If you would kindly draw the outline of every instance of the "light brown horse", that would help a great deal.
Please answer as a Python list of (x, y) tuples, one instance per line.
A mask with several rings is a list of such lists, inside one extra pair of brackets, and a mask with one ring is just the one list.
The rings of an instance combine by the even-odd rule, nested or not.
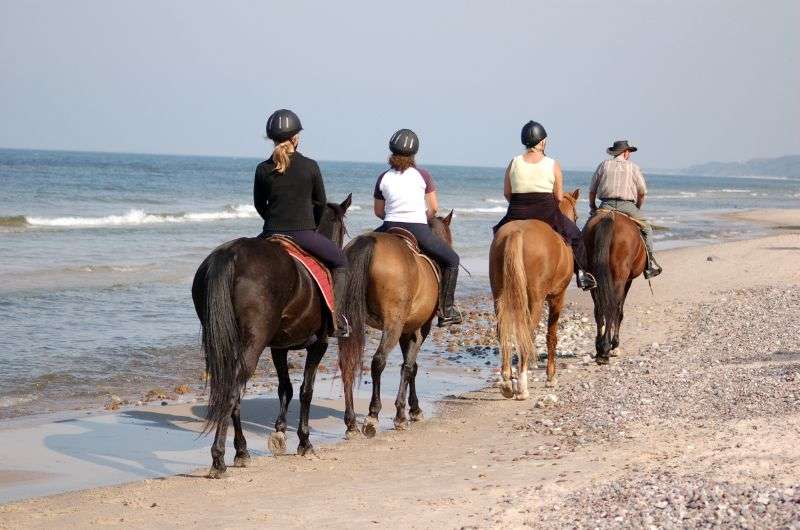
[(599, 364), (607, 364), (615, 349), (619, 347), (619, 332), (623, 318), (624, 303), (633, 279), (642, 274), (646, 264), (646, 251), (639, 227), (632, 219), (625, 215), (606, 210), (598, 210), (584, 228), (583, 236), (587, 251), (589, 267), (597, 282), (597, 288), (591, 291), (594, 302), (594, 314), (597, 328), (595, 361)]
[[(417, 354), (428, 334), (438, 307), (439, 280), (436, 272), (429, 261), (411, 250), (400, 236), (384, 233), (372, 232), (357, 237), (345, 247), (349, 262), (348, 289), (344, 310), (352, 329), (350, 336), (339, 341), (339, 360), (345, 396), (345, 412), (346, 436), (350, 438), (358, 434), (353, 403), (353, 388), (356, 377), (360, 373), (365, 342), (365, 324), (382, 331), (381, 340), (371, 362), (372, 394), (368, 416), (364, 419), (363, 432), (368, 438), (376, 435), (381, 402), (380, 391), (381, 375), (385, 367), (387, 355), (400, 342), (403, 358), (399, 388), (395, 403), (397, 410), (394, 422), (396, 428), (403, 429), (407, 422), (405, 411), (407, 387), (411, 421), (418, 421), (423, 418), (416, 392)], [(452, 246), (450, 227), (453, 211), (447, 217), (431, 219), (429, 223), (434, 233)]]
[[(557, 340), (557, 327), (567, 288), (574, 272), (572, 251), (561, 236), (546, 223), (538, 220), (516, 220), (504, 224), (496, 233), (490, 249), (490, 280), (498, 323), (497, 328), (502, 358), (501, 376), (502, 380), (500, 389), (504, 397), (523, 400), (529, 397), (527, 374), (530, 355), (536, 354), (534, 340), (544, 301), (549, 307), (547, 338), (547, 387), (557, 384), (555, 360)], [(574, 221), (578, 218), (575, 206), (579, 193), (577, 189), (570, 194), (565, 194), (559, 205), (561, 212)], [(515, 346), (519, 359), (516, 385), (512, 380), (511, 355)]]

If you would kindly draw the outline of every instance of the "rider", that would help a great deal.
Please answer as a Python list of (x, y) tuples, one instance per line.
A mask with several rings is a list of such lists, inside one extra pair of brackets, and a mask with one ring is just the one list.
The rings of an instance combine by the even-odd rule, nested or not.
[(546, 222), (558, 233), (567, 240), (572, 249), (575, 266), (577, 286), (585, 291), (596, 287), (596, 282), (592, 275), (586, 272), (586, 252), (580, 230), (575, 223), (560, 211), (559, 204), (563, 197), (563, 177), (559, 163), (555, 160), (545, 155), (547, 133), (541, 123), (530, 121), (522, 127), (521, 140), (527, 150), (524, 154), (514, 157), (505, 171), (504, 194), (509, 203), (507, 213), (494, 228), (495, 233), (505, 223), (515, 220), (537, 219)]
[(596, 199), (599, 195), (601, 201), (600, 209), (619, 211), (639, 221), (647, 250), (647, 263), (644, 273), (644, 278), (651, 278), (660, 274), (663, 270), (655, 260), (652, 242), (652, 227), (642, 215), (641, 211), (647, 192), (645, 181), (641, 170), (637, 164), (629, 160), (632, 153), (637, 151), (637, 147), (630, 145), (627, 140), (617, 140), (606, 152), (614, 158), (603, 161), (597, 168), (591, 180), (589, 191), (589, 196), (591, 215), (596, 213)]
[(263, 238), (278, 234), (291, 237), (297, 245), (316, 257), (331, 270), (334, 289), (335, 336), (343, 338), (349, 336), (349, 326), (341, 311), (346, 289), (347, 259), (345, 253), (328, 238), (316, 231), (327, 202), (322, 176), (317, 162), (301, 154), (297, 149), (302, 126), (298, 116), (290, 110), (281, 109), (274, 112), (268, 119), (266, 127), (267, 137), (275, 143), (271, 158), (259, 164), (255, 172), (254, 193), (255, 208), (264, 220), (263, 231), (259, 237)]
[(462, 317), (454, 307), (454, 294), (458, 275), (459, 257), (447, 243), (433, 233), (428, 223), (428, 219), (436, 215), (438, 204), (435, 184), (427, 171), (416, 166), (415, 155), (419, 148), (419, 140), (416, 134), (408, 129), (400, 129), (391, 136), (389, 143), (391, 154), (388, 160), (390, 168), (379, 176), (374, 189), (374, 214), (385, 222), (376, 231), (382, 232), (394, 227), (401, 227), (412, 233), (416, 238), (420, 248), (438, 262), (442, 270), (439, 299), (438, 326), (442, 327), (462, 323)]

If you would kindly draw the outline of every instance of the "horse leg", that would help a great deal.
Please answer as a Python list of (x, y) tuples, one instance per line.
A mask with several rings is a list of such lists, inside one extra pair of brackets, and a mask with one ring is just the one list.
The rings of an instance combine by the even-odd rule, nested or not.
[(308, 454), (314, 454), (313, 447), (309, 440), (309, 429), (308, 422), (311, 403), (313, 396), (315, 378), (318, 366), (326, 351), (328, 345), (326, 340), (320, 340), (308, 347), (303, 382), (300, 391), (300, 402), (301, 404), (299, 425), (297, 430), (300, 441), (297, 452), (301, 456)]
[[(418, 367), (416, 360), (413, 365), (413, 371), (409, 383), (409, 396), (408, 400), (410, 411), (410, 418), (412, 422), (422, 421), (424, 417), (423, 413), (419, 406), (419, 402), (416, 391), (415, 379), (417, 375)], [(421, 340), (419, 346), (425, 341), (430, 331), (432, 321), (430, 321), (421, 328)]]
[(393, 323), (391, 327), (383, 329), (381, 340), (371, 362), (372, 390), (372, 396), (369, 407), (369, 414), (365, 417), (363, 427), (363, 433), (370, 438), (374, 437), (377, 431), (378, 420), (378, 416), (382, 406), (380, 391), (380, 383), (381, 375), (385, 367), (388, 354), (397, 344), (402, 330), (400, 323)]
[(556, 367), (555, 359), (556, 355), (558, 323), (563, 305), (565, 295), (565, 291), (547, 300), (549, 309), (548, 316), (547, 343), (547, 365), (546, 372), (547, 378), (546, 387), (553, 387), (557, 386)]
[(612, 340), (612, 351), (610, 352), (610, 356), (616, 356), (623, 352), (619, 347), (620, 340), (619, 335), (621, 326), (624, 316), (624, 305), (627, 295), (632, 284), (632, 280), (628, 280), (625, 285), (624, 292), (619, 305), (618, 322), (615, 328)]
[[(501, 375), (500, 390), (503, 397), (508, 398), (514, 397), (514, 391), (512, 379), (511, 362), (511, 357), (512, 353), (510, 348), (502, 341), (500, 341), (501, 365)], [(501, 338), (500, 329), (500, 323), (498, 322), (497, 338)]]
[(287, 426), (286, 417), (287, 411), (293, 395), (293, 390), (288, 370), (287, 356), (288, 350), (284, 349), (272, 348), (271, 351), (273, 361), (279, 380), (278, 391), (280, 406), (280, 411), (275, 423), (275, 431), (270, 436), (268, 440), (268, 448), (273, 455), (276, 456), (284, 454), (286, 450), (286, 430)]
[[(532, 340), (530, 345), (518, 344), (518, 366), (517, 379), (514, 399), (521, 400), (526, 400), (529, 398), (528, 377), (529, 359), (531, 355), (538, 356), (535, 347), (535, 342)], [(535, 340), (536, 332), (541, 314), (543, 301), (540, 297), (529, 294), (529, 300), (530, 324), (532, 329), (531, 338)]]
[(234, 446), (236, 451), (236, 455), (234, 461), (234, 467), (246, 467), (250, 464), (251, 458), (247, 446), (242, 427), (240, 415), (240, 410), (241, 398), (237, 400), (232, 413), (232, 421), (234, 428)]
[(398, 392), (395, 403), (397, 412), (394, 421), (395, 428), (399, 430), (405, 429), (407, 421), (405, 412), (406, 400), (406, 391), (412, 377), (413, 377), (417, 354), (422, 341), (422, 336), (419, 330), (415, 330), (413, 334), (405, 334), (400, 336), (400, 344), (403, 356), (403, 361), (400, 371), (400, 378)]

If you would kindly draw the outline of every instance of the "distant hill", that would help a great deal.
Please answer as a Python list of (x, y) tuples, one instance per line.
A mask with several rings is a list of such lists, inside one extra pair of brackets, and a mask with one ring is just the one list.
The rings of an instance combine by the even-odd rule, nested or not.
[(681, 173), (695, 175), (718, 176), (769, 176), (800, 177), (800, 155), (790, 155), (774, 158), (758, 158), (749, 160), (745, 162), (710, 162), (691, 166), (682, 170)]

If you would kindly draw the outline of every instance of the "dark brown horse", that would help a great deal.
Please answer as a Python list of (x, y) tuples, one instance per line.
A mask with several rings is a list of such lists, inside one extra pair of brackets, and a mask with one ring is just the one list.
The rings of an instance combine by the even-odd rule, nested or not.
[(590, 219), (584, 229), (584, 239), (589, 260), (589, 268), (597, 282), (597, 288), (591, 291), (594, 302), (594, 314), (597, 328), (596, 345), (596, 363), (607, 364), (619, 345), (619, 333), (623, 317), (624, 304), (633, 279), (642, 273), (646, 264), (646, 251), (639, 227), (634, 221), (625, 215), (605, 210), (598, 210), (595, 216)]
[[(548, 303), (547, 360), (547, 387), (557, 384), (555, 360), (558, 322), (563, 305), (566, 291), (574, 271), (572, 251), (561, 236), (546, 223), (539, 220), (516, 220), (504, 224), (496, 233), (490, 249), (490, 279), (498, 323), (497, 328), (502, 358), (501, 373), (502, 380), (500, 388), (504, 397), (524, 400), (529, 397), (527, 378), (529, 356), (536, 354), (534, 340), (544, 302)], [(565, 194), (559, 205), (561, 212), (574, 221), (577, 216), (575, 205), (580, 192), (576, 189), (572, 194)], [(516, 384), (512, 379), (511, 355), (515, 346), (519, 359)]]
[[(229, 417), (234, 425), (235, 466), (246, 467), (250, 460), (240, 418), (240, 402), (247, 382), (252, 375), (264, 348), (270, 347), (279, 382), (280, 412), (270, 439), (270, 449), (276, 454), (285, 451), (286, 414), (293, 392), (287, 365), (287, 350), (307, 349), (303, 383), (300, 390), (299, 455), (314, 451), (309, 439), (308, 417), (317, 368), (327, 348), (327, 334), (330, 322), (321, 293), (309, 273), (277, 243), (257, 238), (240, 238), (219, 246), (201, 264), (194, 278), (192, 293), (195, 308), (202, 325), (202, 341), (209, 378), (210, 391), (206, 416), (206, 431), (216, 427), (215, 438), (211, 449), (212, 461), (209, 477), (220, 478), (226, 471), (224, 457)], [(350, 195), (342, 204), (328, 204), (317, 230), (341, 247), (345, 232), (344, 215), (352, 201)]]
[[(406, 390), (409, 389), (408, 403), (411, 421), (418, 421), (423, 418), (416, 392), (417, 356), (419, 349), (430, 332), (432, 320), (437, 313), (439, 286), (437, 273), (426, 259), (412, 251), (401, 237), (390, 234), (373, 232), (356, 237), (345, 249), (350, 265), (348, 276), (348, 295), (343, 309), (351, 324), (352, 330), (350, 337), (339, 340), (339, 359), (345, 395), (345, 412), (346, 436), (351, 437), (358, 433), (353, 402), (353, 388), (356, 377), (360, 375), (365, 341), (365, 324), (382, 331), (381, 340), (371, 362), (372, 386), (372, 397), (369, 407), (369, 415), (364, 419), (363, 433), (370, 438), (376, 434), (381, 403), (380, 389), (382, 373), (385, 367), (387, 355), (399, 342), (404, 359), (401, 369), (400, 383), (395, 403), (397, 410), (394, 422), (396, 428), (403, 429), (406, 425)], [(429, 224), (435, 234), (452, 246), (450, 227), (453, 211), (446, 218), (433, 218)]]

